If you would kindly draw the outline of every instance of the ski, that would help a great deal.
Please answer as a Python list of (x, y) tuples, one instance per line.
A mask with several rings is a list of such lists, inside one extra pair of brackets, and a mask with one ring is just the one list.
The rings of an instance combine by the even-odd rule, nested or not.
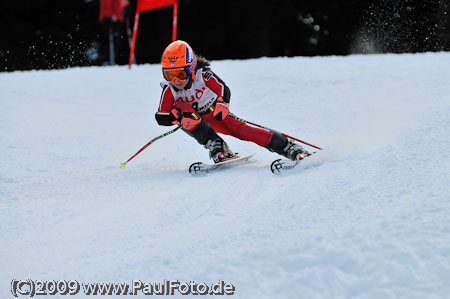
[(279, 174), (291, 169), (295, 168), (299, 163), (300, 165), (300, 161), (295, 161), (284, 159), (277, 159), (272, 162), (270, 168), (272, 173), (277, 174)]
[(317, 152), (312, 152), (312, 153), (301, 160), (294, 160), (296, 161), (285, 159), (280, 159), (274, 160), (271, 164), (270, 168), (272, 173), (277, 174), (281, 174), (286, 172), (295, 168), (300, 164), (301, 164), (303, 160), (307, 158), (316, 153)]
[(218, 163), (214, 164), (207, 164), (200, 162), (196, 162), (191, 164), (189, 168), (189, 173), (194, 176), (208, 173), (231, 168), (242, 165), (248, 163), (250, 158), (255, 154), (251, 154), (251, 155), (244, 157), (237, 156), (229, 159), (223, 162)]

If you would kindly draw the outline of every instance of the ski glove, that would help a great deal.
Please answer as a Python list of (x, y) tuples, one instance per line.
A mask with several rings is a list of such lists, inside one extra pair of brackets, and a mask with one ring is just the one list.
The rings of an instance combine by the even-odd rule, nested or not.
[(172, 124), (177, 124), (180, 119), (182, 111), (178, 108), (173, 108), (170, 112), (170, 119)]
[(222, 97), (218, 97), (213, 112), (213, 117), (221, 121), (225, 119), (228, 116), (229, 112), (229, 103), (224, 102), (223, 98)]
[(171, 110), (171, 114), (177, 119), (171, 122), (175, 124), (179, 123), (186, 129), (190, 131), (192, 131), (201, 123), (201, 119), (196, 113), (183, 111), (178, 108), (174, 108)]

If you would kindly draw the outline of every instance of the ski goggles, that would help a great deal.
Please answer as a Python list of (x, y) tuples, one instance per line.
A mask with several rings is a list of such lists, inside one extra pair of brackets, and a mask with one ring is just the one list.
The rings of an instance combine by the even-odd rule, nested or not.
[(167, 69), (163, 69), (163, 75), (166, 80), (171, 83), (175, 81), (176, 80), (182, 82), (186, 80), (189, 76), (189, 67), (183, 67), (185, 68)]

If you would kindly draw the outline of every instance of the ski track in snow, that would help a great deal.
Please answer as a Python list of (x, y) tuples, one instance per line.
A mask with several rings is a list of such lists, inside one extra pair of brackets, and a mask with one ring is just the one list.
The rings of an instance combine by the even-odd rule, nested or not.
[(156, 125), (154, 115), (159, 103), (161, 74), (159, 65), (134, 66), (131, 72), (125, 67), (95, 67), (50, 71), (0, 73), (0, 219), (0, 282), (0, 297), (9, 298), (11, 279), (76, 280), (83, 282), (130, 282), (134, 279), (158, 283), (166, 279), (214, 283), (222, 279), (236, 286), (235, 298), (448, 298), (450, 291), (450, 53), (419, 54), (300, 58), (265, 58), (235, 61), (213, 61), (213, 69), (229, 86), (232, 92), (231, 109), (236, 115), (320, 146), (326, 149), (305, 160), (301, 166), (288, 175), (274, 176), (268, 168), (277, 155), (255, 145), (224, 136), (232, 149), (243, 154), (256, 153), (254, 163), (201, 177), (191, 177), (186, 170), (192, 162), (207, 161), (207, 151), (181, 131), (157, 141), (122, 169), (118, 166), (152, 138), (171, 129)]

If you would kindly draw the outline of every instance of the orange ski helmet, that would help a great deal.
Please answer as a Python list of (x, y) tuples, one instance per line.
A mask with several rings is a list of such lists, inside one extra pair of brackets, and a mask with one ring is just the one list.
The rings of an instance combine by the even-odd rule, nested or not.
[(195, 70), (197, 61), (196, 56), (189, 44), (180, 40), (176, 40), (178, 41), (173, 42), (167, 46), (163, 53), (161, 60), (163, 76), (167, 81), (172, 82), (176, 80), (183, 81), (190, 78), (195, 79)]

